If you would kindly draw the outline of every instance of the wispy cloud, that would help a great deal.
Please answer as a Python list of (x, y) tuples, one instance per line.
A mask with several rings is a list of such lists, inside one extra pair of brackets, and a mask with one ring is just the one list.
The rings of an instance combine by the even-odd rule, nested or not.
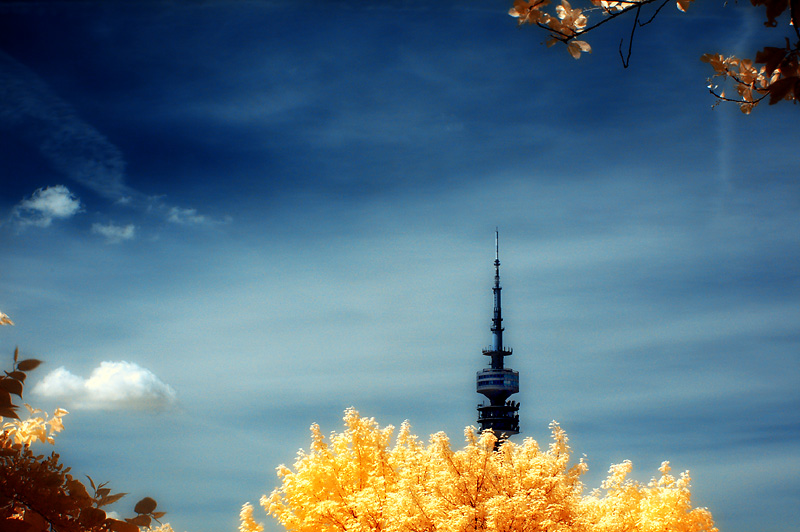
[[(85, 121), (72, 106), (53, 91), (37, 74), (0, 50), (0, 127), (18, 129), (21, 137), (38, 149), (51, 168), (66, 178), (80, 184), (116, 204), (151, 211), (163, 216), (169, 221), (183, 225), (201, 225), (219, 223), (200, 214), (194, 209), (186, 209), (160, 203), (155, 211), (150, 210), (154, 199), (127, 185), (125, 177), (125, 159), (121, 150), (93, 125)], [(93, 231), (120, 241), (129, 237), (116, 231), (93, 227)], [(28, 225), (48, 226), (54, 217), (26, 218)]]
[(83, 120), (71, 106), (57, 95), (33, 72), (6, 54), (0, 52), (0, 121), (20, 129), (21, 135), (35, 145), (53, 168), (69, 178), (106, 197), (115, 199), (126, 194), (128, 190), (124, 183), (124, 161), (121, 151), (93, 126)]
[(81, 204), (78, 198), (62, 185), (57, 185), (36, 190), (29, 198), (25, 199), (15, 206), (12, 212), (12, 221), (22, 227), (28, 226), (47, 227), (51, 225), (53, 220), (70, 218), (81, 211)]
[(92, 233), (100, 235), (104, 237), (108, 243), (119, 243), (126, 240), (132, 240), (135, 236), (135, 227), (132, 223), (124, 226), (116, 225), (112, 223), (106, 224), (95, 223), (91, 226)]
[(151, 198), (151, 205), (148, 207), (150, 211), (159, 213), (168, 222), (183, 226), (201, 226), (210, 227), (230, 223), (233, 219), (229, 216), (215, 217), (199, 213), (197, 209), (180, 207), (165, 203), (159, 198)]
[(33, 388), (32, 392), (41, 396), (57, 400), (72, 408), (91, 410), (164, 410), (176, 401), (176, 392), (151, 372), (133, 363), (122, 361), (105, 361), (94, 369), (88, 379), (73, 374), (64, 367), (58, 368), (47, 375)]
[(183, 225), (194, 224), (203, 224), (209, 221), (206, 216), (198, 214), (197, 209), (189, 208), (170, 207), (167, 216), (167, 220), (171, 222)]

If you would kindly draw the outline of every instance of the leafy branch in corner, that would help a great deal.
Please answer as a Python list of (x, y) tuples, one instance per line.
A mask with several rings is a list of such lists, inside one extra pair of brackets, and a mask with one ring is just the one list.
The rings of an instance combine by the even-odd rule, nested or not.
[[(157, 502), (149, 497), (142, 498), (134, 507), (135, 516), (123, 520), (110, 517), (103, 508), (120, 500), (127, 493), (113, 493), (106, 483), (95, 484), (94, 480), (87, 476), (93, 495), (89, 493), (84, 483), (74, 477), (55, 452), (47, 456), (32, 452), (31, 444), (37, 441), (54, 444), (53, 434), (63, 429), (61, 418), (68, 412), (58, 408), (51, 418), (26, 404), (30, 415), (24, 420), (18, 415), (19, 405), (13, 404), (12, 395), (22, 399), (27, 373), (37, 368), (42, 362), (36, 359), (20, 359), (18, 347), (14, 352), (12, 368), (0, 377), (0, 421), (11, 420), (3, 423), (0, 435), (0, 529), (4, 532), (139, 532), (141, 527), (149, 528), (154, 520), (158, 522), (166, 513), (156, 511)], [(0, 311), (0, 325), (14, 325), (9, 317)], [(163, 530), (170, 530), (167, 524)]]
[[(749, 0), (754, 8), (765, 7), (766, 27), (790, 27), (790, 32), (783, 46), (765, 46), (755, 54), (755, 60), (714, 53), (705, 54), (700, 58), (714, 69), (714, 73), (708, 81), (708, 90), (718, 101), (738, 104), (742, 113), (749, 114), (761, 101), (768, 99), (770, 106), (785, 100), (797, 103), (800, 98), (800, 0)], [(551, 0), (515, 0), (508, 14), (518, 19), (519, 25), (530, 24), (545, 31), (550, 35), (545, 44), (549, 47), (559, 42), (566, 45), (568, 51), (575, 59), (592, 50), (584, 35), (632, 11), (635, 13), (628, 39), (627, 53), (623, 52), (624, 38), (620, 39), (619, 54), (624, 68), (629, 66), (636, 29), (651, 23), (671, 0), (581, 0), (586, 6), (573, 8), (568, 0), (563, 0), (549, 12), (545, 9), (551, 4)], [(686, 12), (693, 0), (675, 0), (678, 11)], [(654, 10), (649, 18), (643, 19), (643, 8), (649, 7)], [(735, 96), (726, 96), (725, 85), (733, 87)], [(603, 17), (590, 24), (590, 17), (598, 13)]]

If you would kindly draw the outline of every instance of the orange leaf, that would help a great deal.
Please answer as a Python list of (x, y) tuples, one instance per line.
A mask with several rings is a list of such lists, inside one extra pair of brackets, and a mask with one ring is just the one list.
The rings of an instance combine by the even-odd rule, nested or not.
[(6, 372), (7, 377), (18, 380), (18, 381), (23, 382), (25, 381), (26, 375), (24, 372), (20, 371), (14, 371), (10, 372)]
[(568, 50), (574, 59), (579, 59), (582, 52), (591, 52), (591, 48), (589, 44), (584, 41), (580, 41), (576, 40), (568, 43)]
[(14, 409), (16, 405), (11, 405), (11, 407), (0, 407), (0, 417), (8, 418), (19, 419), (19, 417)]
[(103, 506), (107, 505), (112, 504), (125, 496), (127, 493), (112, 494), (114, 495), (103, 496), (101, 500), (98, 502), (98, 506)]
[(89, 495), (84, 485), (80, 481), (73, 479), (68, 479), (66, 485), (67, 489), (71, 498), (77, 502), (82, 506), (86, 506), (90, 505), (93, 499)]
[(46, 520), (38, 513), (27, 508), (24, 512), (23, 521), (30, 524), (34, 530), (39, 530), (44, 531), (48, 530), (49, 526)]
[(764, 26), (773, 27), (777, 26), (777, 19), (785, 10), (789, 8), (789, 0), (751, 0), (751, 4), (755, 6), (764, 5), (766, 8), (767, 23), (766, 21)]
[(137, 525), (133, 524), (127, 522), (109, 518), (105, 522), (108, 528), (113, 532), (139, 532), (139, 528)]
[(151, 523), (151, 519), (149, 515), (141, 514), (131, 519), (126, 519), (127, 522), (134, 525), (142, 527), (149, 527)]
[(18, 397), (22, 397), (23, 387), (22, 383), (15, 379), (5, 378), (0, 380), (0, 389), (1, 389), (11, 394), (17, 395)]
[(788, 53), (788, 50), (784, 48), (770, 47), (765, 47), (762, 51), (757, 52), (755, 60), (758, 63), (764, 63), (766, 68), (766, 75), (770, 76), (773, 72), (781, 63)]
[(3, 387), (0, 387), (0, 407), (4, 407), (13, 406), (12, 404), (11, 393)]
[(36, 359), (27, 359), (20, 361), (17, 365), (17, 369), (23, 372), (27, 372), (32, 370), (39, 366), (43, 362)]
[(88, 528), (93, 528), (103, 523), (107, 517), (103, 510), (93, 507), (86, 507), (81, 510), (79, 520), (82, 525)]
[(139, 514), (148, 514), (154, 511), (157, 506), (157, 502), (153, 499), (149, 497), (145, 497), (138, 502), (137, 503), (134, 509), (135, 512)]
[(773, 105), (784, 99), (791, 92), (797, 91), (796, 90), (795, 84), (800, 83), (800, 78), (794, 77), (779, 79), (779, 80), (771, 84), (767, 89), (770, 95), (769, 104)]

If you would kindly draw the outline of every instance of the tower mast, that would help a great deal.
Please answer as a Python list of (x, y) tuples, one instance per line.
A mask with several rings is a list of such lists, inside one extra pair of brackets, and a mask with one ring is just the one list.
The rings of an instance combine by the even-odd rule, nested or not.
[[(492, 290), (494, 303), (492, 325), (492, 351), (500, 354), (503, 350), (502, 334), (503, 330), (502, 323), (501, 300), (501, 292), (499, 268), (500, 267), (499, 254), (499, 232), (496, 228), (496, 257), (494, 262), (495, 270), (495, 282)], [(500, 357), (498, 369), (502, 369), (502, 357)], [(492, 368), (496, 367), (494, 356), (492, 359)]]
[(502, 323), (499, 247), (499, 231), (496, 230), (495, 282), (492, 289), (493, 293), (494, 305), (491, 331), (492, 335), (492, 346), (482, 350), (483, 355), (490, 357), (490, 366), (476, 373), (476, 386), (477, 392), (485, 396), (489, 401), (488, 405), (484, 402), (478, 405), (478, 420), (481, 432), (491, 429), (500, 440), (505, 439), (514, 434), (519, 434), (519, 403), (506, 400), (512, 395), (519, 392), (519, 373), (509, 368), (504, 368), (504, 358), (512, 354), (512, 349), (504, 347), (502, 335), (504, 329)]

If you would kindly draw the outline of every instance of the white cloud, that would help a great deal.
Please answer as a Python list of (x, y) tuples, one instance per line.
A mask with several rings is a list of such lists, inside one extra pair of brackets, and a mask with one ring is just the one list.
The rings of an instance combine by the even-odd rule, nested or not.
[(115, 225), (114, 223), (104, 224), (96, 223), (92, 225), (92, 232), (105, 237), (108, 243), (118, 243), (127, 240), (133, 239), (135, 236), (135, 227), (132, 223), (124, 226)]
[(92, 371), (88, 379), (76, 376), (63, 367), (58, 368), (47, 375), (33, 389), (34, 394), (60, 401), (73, 408), (92, 410), (120, 410), (124, 409), (147, 410), (163, 410), (175, 402), (176, 396), (175, 391), (152, 373), (134, 363), (122, 361), (105, 361)]
[(54, 219), (65, 219), (73, 216), (82, 210), (79, 199), (63, 185), (57, 185), (36, 190), (29, 198), (22, 201), (14, 208), (13, 215), (19, 225), (23, 226), (30, 225), (41, 227), (49, 227)]
[(202, 224), (208, 221), (206, 217), (197, 213), (196, 209), (188, 208), (171, 207), (168, 212), (168, 221), (184, 225), (189, 224)]

